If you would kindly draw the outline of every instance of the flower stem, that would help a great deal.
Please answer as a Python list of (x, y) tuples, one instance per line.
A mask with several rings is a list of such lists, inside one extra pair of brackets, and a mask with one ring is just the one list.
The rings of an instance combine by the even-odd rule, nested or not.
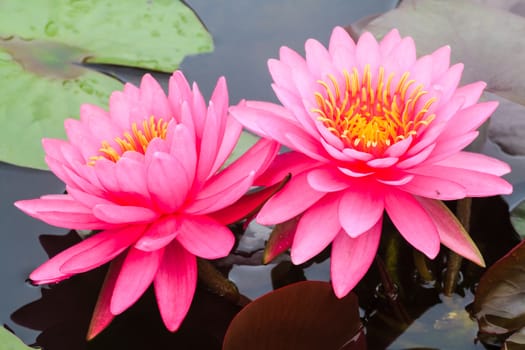
[(431, 282), (435, 280), (434, 276), (431, 269), (429, 268), (427, 263), (427, 259), (424, 254), (417, 250), (413, 250), (414, 263), (418, 272), (419, 275), (423, 281), (427, 282)]
[[(443, 291), (444, 295), (449, 296), (454, 292), (458, 282), (459, 272), (462, 262), (463, 258), (459, 255), (452, 251), (449, 251)], [(472, 199), (470, 198), (459, 199), (457, 203), (456, 214), (460, 223), (461, 223), (467, 232), (470, 230), (471, 209)]]
[(384, 263), (382, 259), (377, 255), (376, 256), (375, 260), (379, 271), (381, 282), (383, 289), (383, 294), (395, 315), (398, 320), (406, 325), (410, 324), (412, 320), (407, 312), (401, 303), (400, 304), (398, 289), (397, 287), (388, 274)]
[(204, 284), (209, 291), (215, 294), (223, 297), (231, 302), (235, 304), (238, 303), (241, 298), (238, 290), (235, 284), (219, 272), (209, 261), (199, 258), (198, 257), (197, 262), (199, 281)]

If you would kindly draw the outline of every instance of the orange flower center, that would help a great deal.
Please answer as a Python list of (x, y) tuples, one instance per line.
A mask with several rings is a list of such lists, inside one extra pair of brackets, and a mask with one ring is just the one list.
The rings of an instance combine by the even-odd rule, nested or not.
[(410, 73), (404, 72), (392, 93), (391, 85), (395, 74), (391, 73), (385, 80), (384, 68), (380, 67), (375, 88), (372, 87), (372, 76), (369, 65), (366, 65), (362, 79), (359, 78), (359, 73), (355, 67), (350, 75), (345, 69), (343, 73), (345, 81), (342, 89), (334, 75), (328, 75), (329, 82), (321, 80), (317, 82), (323, 87), (324, 93), (316, 92), (315, 97), (318, 107), (312, 110), (327, 129), (342, 140), (346, 146), (361, 151), (379, 154), (391, 145), (412, 135), (416, 135), (421, 129), (431, 123), (436, 115), (427, 113), (431, 105), (435, 102), (437, 98), (431, 98), (422, 106), (418, 102), (427, 92), (423, 90), (423, 85), (418, 85), (408, 94), (409, 87), (416, 82), (408, 79)]
[(99, 151), (100, 154), (89, 158), (88, 165), (94, 165), (96, 161), (102, 158), (108, 159), (114, 162), (118, 161), (123, 153), (127, 151), (135, 151), (144, 154), (149, 144), (153, 139), (157, 138), (166, 139), (168, 123), (162, 119), (155, 120), (155, 116), (152, 116), (148, 119), (143, 121), (140, 128), (137, 123), (133, 123), (131, 127), (131, 132), (125, 131), (122, 137), (116, 137), (114, 140), (118, 145), (117, 149), (110, 145), (110, 143), (106, 141), (102, 141)]

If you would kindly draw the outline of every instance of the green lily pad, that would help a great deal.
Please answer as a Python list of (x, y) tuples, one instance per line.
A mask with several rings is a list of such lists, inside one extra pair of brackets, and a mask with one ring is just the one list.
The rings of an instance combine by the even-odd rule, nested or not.
[(27, 346), (19, 339), (13, 334), (3, 327), (0, 327), (0, 341), (1, 349), (4, 350), (33, 350), (35, 349)]
[(64, 1), (52, 0), (26, 1), (8, 0), (2, 2), (0, 14), (0, 104), (0, 160), (22, 166), (46, 169), (41, 143), (43, 137), (64, 138), (63, 120), (69, 117), (78, 117), (80, 104), (85, 103), (107, 106), (109, 96), (112, 91), (121, 89), (121, 82), (89, 69), (84, 63), (124, 65), (152, 70), (168, 72), (175, 71), (184, 56), (212, 50), (213, 46), (211, 37), (197, 17), (182, 1), (158, 1), (135, 0), (126, 2), (79, 0)]

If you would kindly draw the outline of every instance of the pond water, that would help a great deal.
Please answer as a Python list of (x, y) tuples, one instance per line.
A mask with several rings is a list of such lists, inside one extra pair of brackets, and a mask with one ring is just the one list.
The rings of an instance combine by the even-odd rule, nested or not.
[[(0, 226), (0, 279), (2, 283), (0, 302), (0, 320), (27, 343), (43, 346), (47, 350), (70, 349), (127, 349), (166, 348), (167, 344), (186, 349), (218, 349), (229, 321), (241, 308), (228, 303), (220, 302), (220, 298), (203, 290), (198, 291), (190, 313), (181, 330), (174, 335), (164, 330), (150, 291), (133, 307), (114, 321), (109, 330), (89, 344), (84, 341), (87, 326), (103, 277), (104, 268), (75, 277), (56, 286), (39, 288), (31, 286), (25, 281), (29, 273), (47, 258), (43, 245), (51, 252), (71, 244), (79, 239), (73, 234), (66, 235), (67, 231), (48, 226), (26, 216), (11, 204), (18, 199), (34, 198), (43, 194), (63, 192), (64, 186), (51, 173), (20, 168), (0, 163)], [(227, 79), (232, 104), (243, 98), (275, 101), (266, 64), (268, 58), (277, 56), (279, 47), (284, 44), (302, 53), (305, 40), (311, 36), (326, 43), (333, 27), (337, 25), (347, 25), (367, 15), (383, 12), (395, 6), (396, 0), (375, 0), (285, 1), (279, 0), (253, 1), (217, 1), (193, 0), (187, 2), (196, 12), (214, 37), (215, 49), (213, 53), (186, 58), (181, 67), (189, 81), (197, 81), (205, 96), (209, 96), (218, 77), (224, 75)], [(413, 307), (409, 311), (411, 323), (407, 329), (384, 328), (394, 320), (387, 312), (381, 317), (369, 316), (369, 334), (377, 339), (369, 339), (370, 349), (440, 348), (445, 349), (481, 349), (482, 345), (474, 343), (476, 328), (463, 308), (472, 300), (470, 285), (466, 285), (465, 296), (442, 297), (432, 288), (413, 279), (413, 270), (399, 272), (412, 289)], [(268, 233), (264, 228), (254, 226), (240, 244), (247, 252), (234, 258), (235, 265), (228, 267), (230, 279), (238, 285), (240, 292), (249, 298), (255, 298), (271, 290), (278, 284), (279, 278), (297, 280), (305, 279), (328, 280), (329, 260), (320, 261), (302, 269), (291, 267), (285, 260), (264, 267), (257, 264), (261, 247)], [(102, 70), (136, 83), (141, 73), (135, 70), (107, 68)], [(373, 296), (377, 300), (376, 283), (367, 284), (366, 278), (357, 291), (359, 296)], [(516, 242), (509, 238), (502, 251)], [(363, 300), (362, 314), (369, 312), (366, 307), (367, 301)], [(156, 74), (165, 84), (167, 75)], [(492, 260), (502, 255), (495, 252)]]

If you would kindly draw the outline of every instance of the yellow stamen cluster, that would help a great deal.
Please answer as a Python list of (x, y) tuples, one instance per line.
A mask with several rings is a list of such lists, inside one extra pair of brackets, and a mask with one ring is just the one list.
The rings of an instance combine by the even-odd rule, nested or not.
[(99, 148), (100, 155), (90, 157), (88, 164), (93, 166), (100, 158), (105, 158), (114, 162), (118, 161), (123, 153), (127, 151), (135, 151), (144, 154), (150, 142), (156, 138), (166, 139), (168, 123), (162, 119), (156, 120), (154, 116), (151, 116), (150, 118), (143, 121), (140, 129), (136, 122), (131, 125), (131, 132), (126, 131), (123, 135), (123, 137), (116, 137), (114, 140), (118, 145), (120, 149), (116, 149), (106, 141), (102, 141), (100, 150)]
[(431, 98), (421, 107), (416, 106), (421, 97), (427, 93), (421, 85), (416, 86), (408, 93), (410, 86), (414, 84), (415, 80), (409, 80), (409, 72), (403, 73), (392, 93), (392, 81), (396, 74), (392, 73), (386, 78), (383, 66), (379, 68), (377, 82), (373, 85), (373, 78), (368, 64), (364, 70), (362, 80), (355, 66), (351, 74), (343, 70), (344, 86), (342, 90), (336, 76), (328, 75), (329, 81), (317, 81), (323, 87), (324, 93), (316, 92), (315, 97), (318, 107), (312, 110), (324, 124), (327, 129), (342, 140), (346, 146), (362, 151), (376, 154), (381, 153), (389, 146), (412, 135), (416, 135), (420, 128), (430, 124), (436, 115), (427, 113), (430, 107), (437, 99)]

